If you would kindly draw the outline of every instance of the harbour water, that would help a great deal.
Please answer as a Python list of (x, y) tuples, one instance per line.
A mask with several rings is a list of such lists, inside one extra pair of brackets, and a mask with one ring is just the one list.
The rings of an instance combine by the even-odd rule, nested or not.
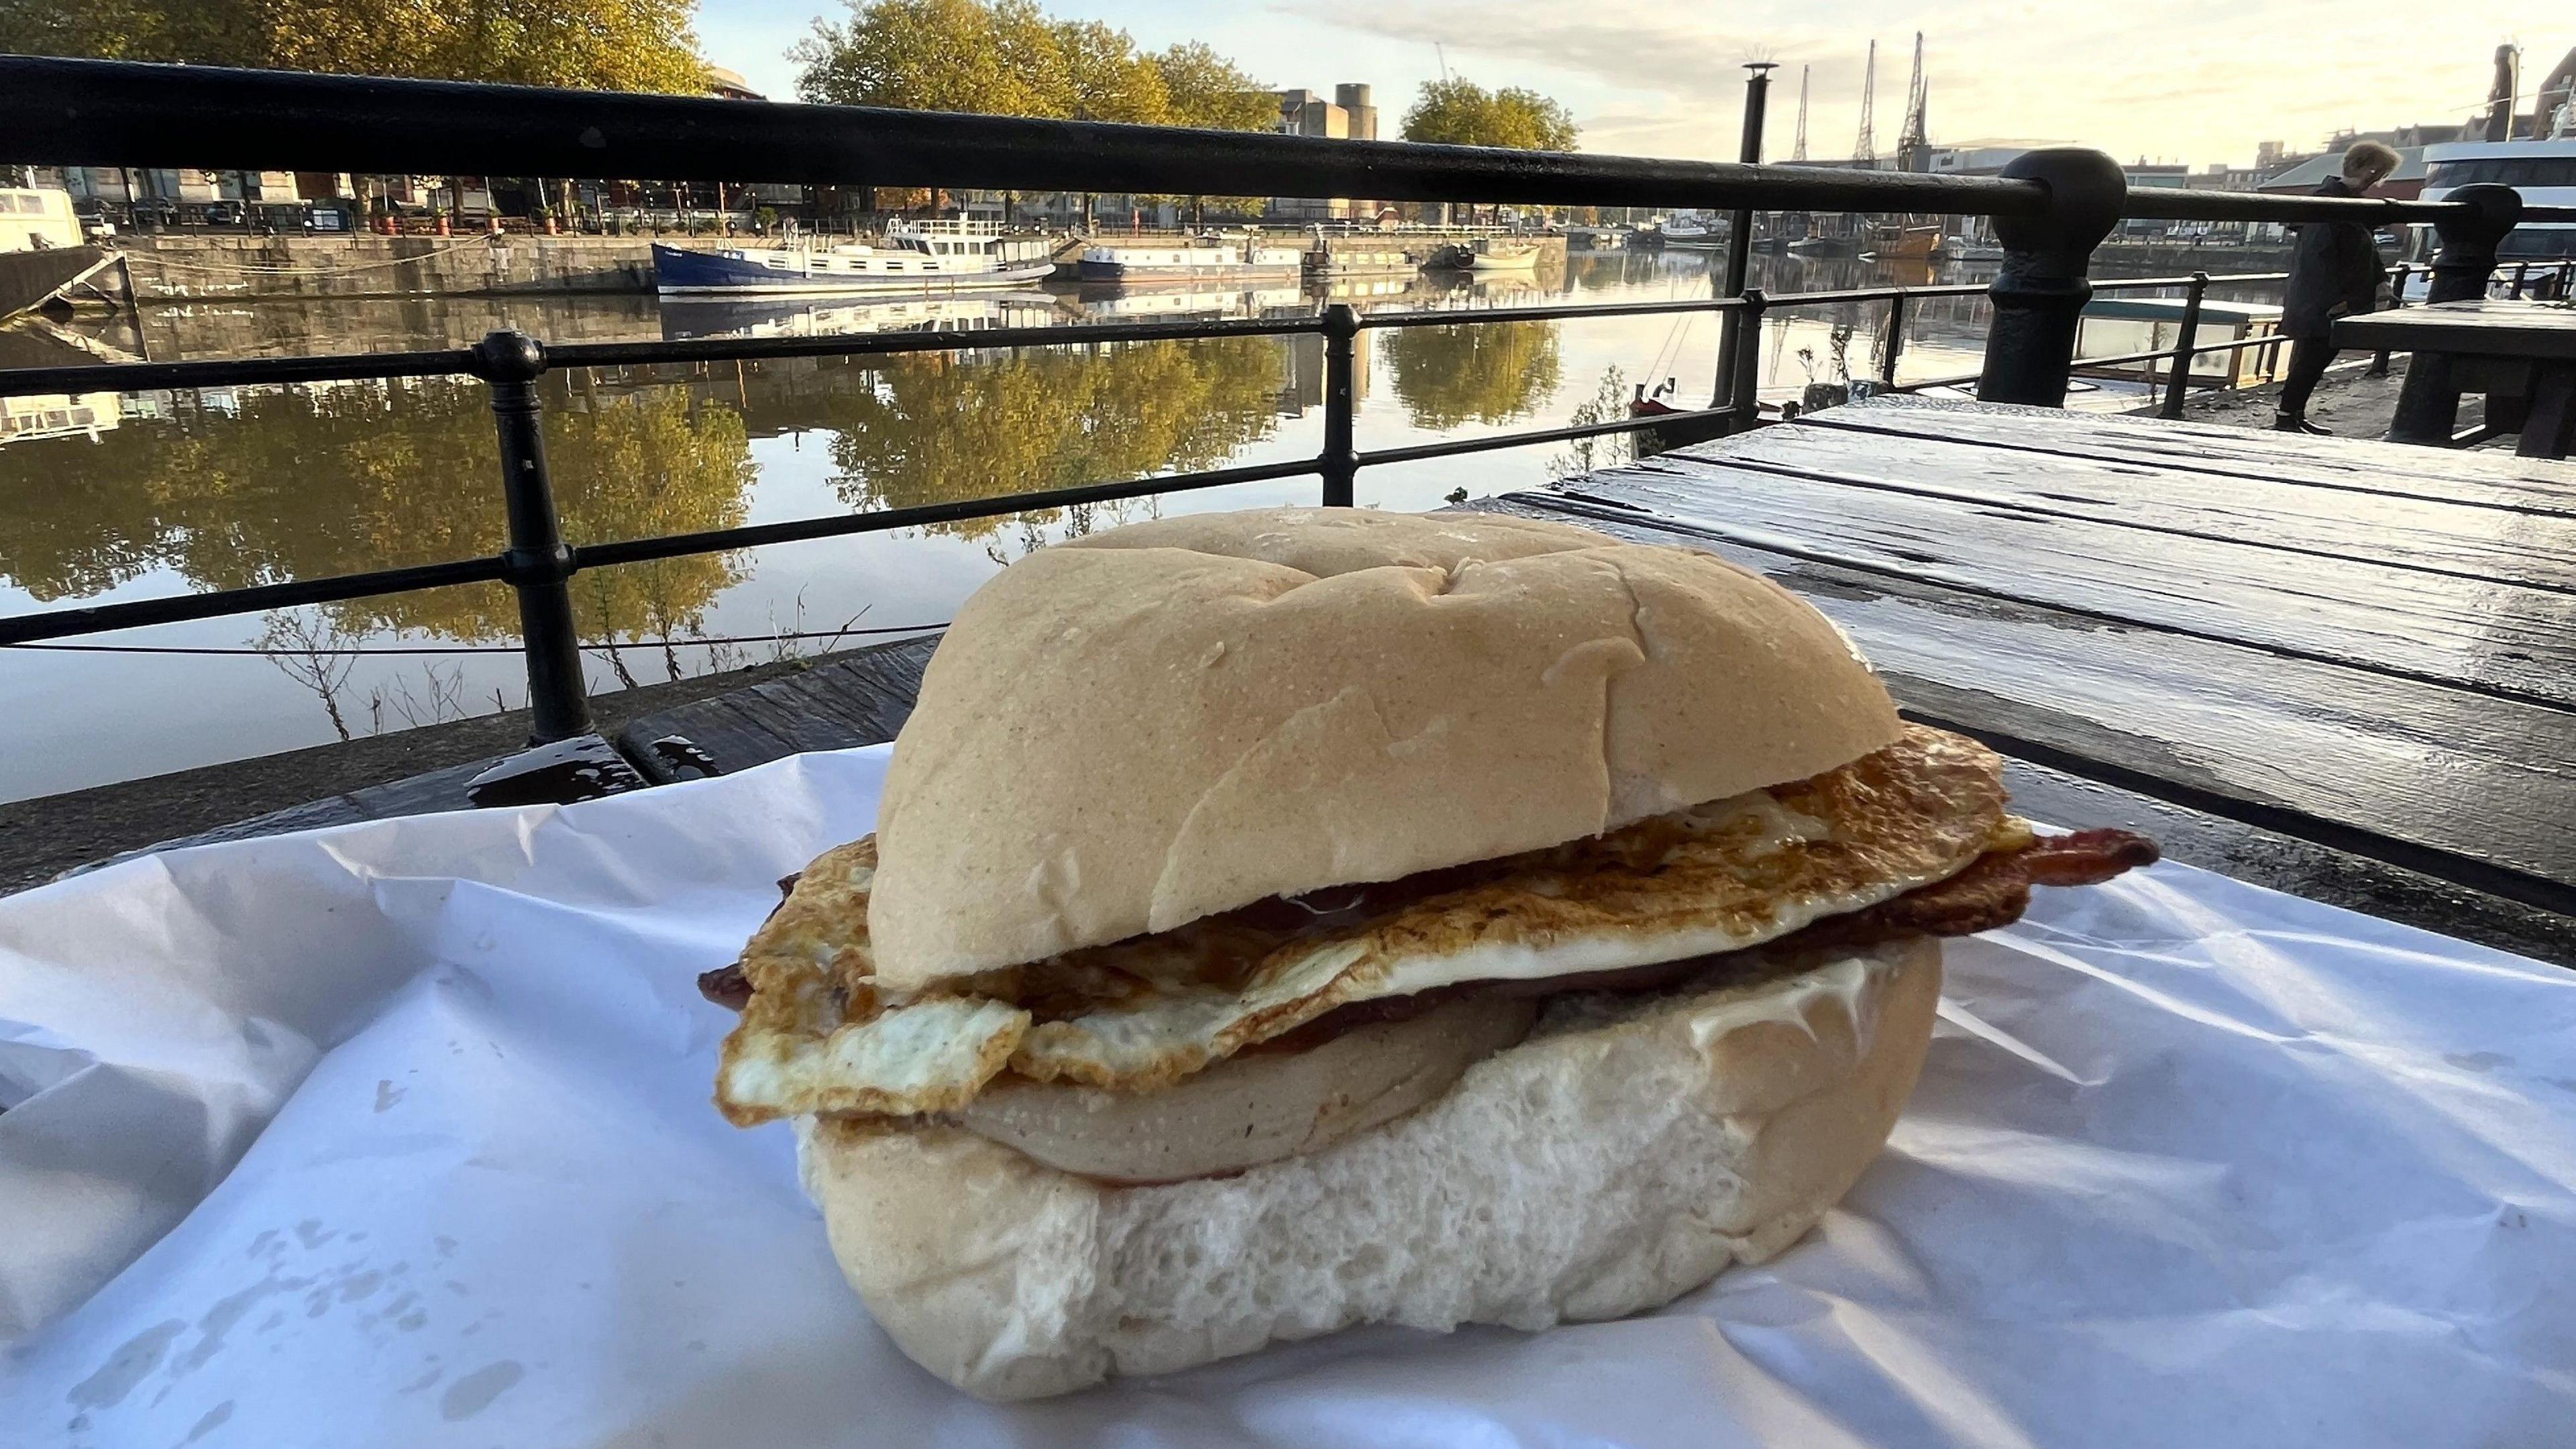
[[(567, 537), (586, 542), (895, 507), (1314, 454), (1322, 443), (1322, 339), (1245, 337), (1006, 351), (973, 347), (978, 329), (1150, 318), (1296, 315), (1340, 299), (1366, 310), (1437, 308), (1484, 314), (1543, 303), (1637, 301), (1710, 294), (1713, 252), (1576, 254), (1533, 275), (1362, 278), (1309, 288), (1290, 280), (1142, 290), (1035, 288), (982, 296), (710, 302), (616, 295), (168, 306), (69, 324), (99, 354), (168, 360), (456, 345), (505, 326), (557, 341), (931, 328), (962, 334), (957, 352), (561, 372), (544, 379), (548, 446)], [(494, 437), (483, 389), (468, 379), (93, 394), (84, 427), (0, 445), (0, 614), (302, 578), (492, 553), (503, 543)], [(525, 699), (510, 593), (491, 584), (91, 637), (78, 649), (0, 650), (0, 696), (14, 744), (0, 759), (0, 799), (19, 799), (494, 710)], [(1089, 508), (587, 571), (573, 585), (583, 639), (624, 646), (588, 655), (594, 691), (849, 646), (941, 621), (991, 571), (1065, 533), (1168, 512), (1315, 501), (1315, 481), (1294, 479)], [(1364, 450), (1620, 415), (1633, 386), (1673, 380), (1678, 405), (1705, 405), (1714, 381), (1717, 319), (1691, 314), (1363, 331), (1357, 441)], [(1626, 459), (1622, 439), (1363, 470), (1360, 503), (1407, 511), (1527, 486)], [(1766, 398), (1795, 397), (1807, 381), (1874, 374), (1883, 303), (1777, 312), (1759, 347)], [(1909, 379), (1974, 371), (1986, 319), (1982, 298), (1937, 298), (1910, 307), (1901, 374)], [(1867, 262), (1756, 257), (1755, 283), (1779, 293), (1936, 279)]]

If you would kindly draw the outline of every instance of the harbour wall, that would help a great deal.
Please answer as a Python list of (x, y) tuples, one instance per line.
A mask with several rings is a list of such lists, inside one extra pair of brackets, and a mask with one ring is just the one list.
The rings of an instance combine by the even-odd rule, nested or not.
[(649, 240), (643, 238), (512, 234), (438, 237), (362, 235), (329, 237), (208, 234), (122, 236), (114, 243), (129, 261), (136, 300), (145, 304), (231, 300), (484, 295), (519, 293), (650, 292), (654, 283)]

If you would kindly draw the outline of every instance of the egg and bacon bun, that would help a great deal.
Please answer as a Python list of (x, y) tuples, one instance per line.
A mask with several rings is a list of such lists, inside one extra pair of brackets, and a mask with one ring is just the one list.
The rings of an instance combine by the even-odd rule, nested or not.
[(1365, 1322), (1541, 1326), (1648, 1309), (1798, 1239), (1881, 1149), (1926, 1054), (1940, 982), (1939, 940), (2017, 919), (2033, 884), (2087, 884), (2155, 859), (2151, 843), (2114, 831), (2045, 839), (2007, 812), (1998, 756), (1966, 738), (1901, 722), (1882, 686), (1832, 623), (1777, 585), (1709, 555), (1514, 518), (1299, 509), (1185, 517), (1124, 527), (1032, 553), (974, 594), (938, 647), (887, 770), (877, 834), (820, 856), (707, 994), (742, 1011), (721, 1056), (718, 1105), (738, 1125), (792, 1118), (836, 1257), (877, 1321), (922, 1366), (979, 1396), (1013, 1400), (1187, 1366)]

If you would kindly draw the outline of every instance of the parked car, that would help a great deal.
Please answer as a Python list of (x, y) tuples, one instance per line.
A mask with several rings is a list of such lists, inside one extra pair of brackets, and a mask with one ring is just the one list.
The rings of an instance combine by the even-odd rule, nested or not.
[(341, 232), (351, 230), (355, 223), (349, 212), (342, 208), (325, 206), (308, 208), (303, 215), (303, 226), (307, 231), (328, 232)]
[(241, 202), (234, 201), (218, 201), (207, 205), (203, 213), (203, 223), (212, 226), (240, 226), (245, 221), (245, 210)]

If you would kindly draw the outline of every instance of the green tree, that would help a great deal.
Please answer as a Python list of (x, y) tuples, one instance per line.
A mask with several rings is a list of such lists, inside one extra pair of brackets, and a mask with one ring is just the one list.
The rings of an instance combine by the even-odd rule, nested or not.
[(1071, 86), (1071, 116), (1076, 119), (1161, 125), (1171, 120), (1172, 98), (1162, 70), (1154, 58), (1138, 53), (1129, 34), (1096, 21), (1059, 21), (1054, 32)]
[(811, 35), (789, 50), (789, 58), (799, 64), (798, 94), (807, 101), (1020, 116), (1063, 117), (1072, 110), (1071, 76), (1047, 19), (1030, 0), (852, 0), (850, 20), (841, 24), (817, 19)]
[(1198, 41), (1171, 46), (1152, 58), (1170, 98), (1169, 122), (1176, 125), (1223, 130), (1270, 130), (1279, 120), (1277, 96), (1232, 62)]
[(697, 0), (0, 0), (0, 51), (132, 60), (638, 91), (702, 93), (705, 76), (692, 27)]
[(1527, 417), (1557, 390), (1561, 369), (1557, 323), (1540, 321), (1390, 329), (1379, 341), (1389, 358), (1395, 390), (1416, 426), (1444, 431), (1471, 421), (1492, 425)]
[(1424, 84), (1418, 98), (1405, 115), (1401, 136), (1408, 141), (1571, 152), (1577, 145), (1577, 127), (1564, 105), (1535, 91), (1512, 86), (1491, 92), (1462, 76)]

